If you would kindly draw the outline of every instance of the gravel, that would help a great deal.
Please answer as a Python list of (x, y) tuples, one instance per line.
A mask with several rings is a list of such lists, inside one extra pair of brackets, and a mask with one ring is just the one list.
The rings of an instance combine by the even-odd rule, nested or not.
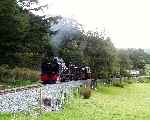
[(49, 111), (58, 111), (62, 107), (65, 102), (67, 102), (69, 97), (71, 97), (73, 88), (76, 88), (83, 84), (83, 81), (73, 81), (69, 82), (63, 83), (48, 85), (46, 85), (39, 88), (34, 88), (27, 90), (20, 91), (12, 93), (8, 93), (6, 94), (0, 95), (0, 112), (15, 112), (32, 111), (33, 109), (34, 108), (41, 108), (42, 110)]

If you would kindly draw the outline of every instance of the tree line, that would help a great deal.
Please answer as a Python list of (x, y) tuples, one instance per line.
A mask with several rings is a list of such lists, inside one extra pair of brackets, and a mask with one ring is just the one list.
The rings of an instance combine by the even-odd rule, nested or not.
[[(39, 16), (32, 13), (31, 10), (40, 10), (43, 6), (32, 8), (30, 7), (34, 2), (36, 5), (37, 1), (35, 0), (4, 0), (0, 2), (0, 65), (8, 65), (12, 68), (16, 67), (23, 67), (40, 70), (40, 64), (42, 59), (46, 57), (46, 58), (51, 59), (54, 55), (53, 51), (52, 37), (59, 31), (53, 31), (50, 29), (52, 25), (57, 24), (62, 17), (58, 16), (54, 17)], [(139, 70), (143, 74), (145, 69), (145, 65), (149, 63), (150, 55), (146, 54), (143, 49), (117, 49), (113, 44), (110, 38), (106, 37), (101, 34), (97, 32), (89, 31), (85, 32), (82, 28), (78, 34), (72, 34), (71, 33), (72, 37), (64, 36), (58, 49), (58, 55), (63, 58), (66, 64), (72, 63), (77, 64), (83, 64), (91, 67), (93, 73), (96, 78), (109, 78), (118, 74), (122, 76), (127, 76), (127, 71), (132, 69)]]

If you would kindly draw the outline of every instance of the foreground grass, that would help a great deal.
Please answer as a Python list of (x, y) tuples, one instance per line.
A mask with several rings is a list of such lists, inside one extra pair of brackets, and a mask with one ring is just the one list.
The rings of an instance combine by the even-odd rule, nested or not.
[[(92, 93), (92, 97), (89, 99), (75, 98), (71, 103), (71, 104), (66, 105), (65, 109), (61, 112), (59, 112), (43, 113), (41, 117), (37, 118), (40, 120), (150, 120), (150, 85), (148, 82), (147, 84), (143, 83), (144, 84), (138, 83), (140, 84), (131, 84), (123, 88), (115, 87), (109, 87), (99, 86), (97, 90)], [(10, 115), (5, 114), (7, 115), (0, 115), (0, 120), (6, 120), (10, 118)], [(22, 117), (17, 119), (25, 120), (28, 119), (25, 117)]]

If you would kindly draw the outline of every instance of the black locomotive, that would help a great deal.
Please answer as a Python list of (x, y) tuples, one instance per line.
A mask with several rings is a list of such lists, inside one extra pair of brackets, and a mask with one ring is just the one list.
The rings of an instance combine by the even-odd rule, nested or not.
[(63, 72), (61, 75), (61, 82), (63, 82), (75, 80), (75, 81), (80, 80), (86, 80), (91, 78), (91, 72), (89, 67), (85, 66), (78, 65), (72, 64), (71, 63), (66, 67), (68, 68), (64, 71)]
[(62, 82), (66, 82), (76, 80), (74, 81), (80, 80), (84, 80), (91, 79), (91, 74), (90, 67), (81, 65), (77, 65), (70, 63), (67, 65), (65, 63), (62, 58), (54, 57), (53, 61), (50, 63), (47, 62), (49, 61), (44, 61), (41, 66), (41, 80), (43, 84), (55, 84), (57, 81)]

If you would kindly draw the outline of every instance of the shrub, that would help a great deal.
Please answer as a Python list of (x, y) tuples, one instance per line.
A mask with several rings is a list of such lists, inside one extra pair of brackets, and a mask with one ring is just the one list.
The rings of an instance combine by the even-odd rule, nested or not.
[(4, 65), (0, 66), (0, 82), (3, 83), (8, 83), (6, 84), (16, 86), (30, 84), (34, 82), (38, 81), (39, 77), (39, 73), (40, 72), (36, 71), (26, 68), (18, 68), (20, 67), (11, 68), (7, 65)]
[(37, 81), (39, 77), (39, 72), (26, 68), (19, 68), (17, 67), (12, 70), (12, 74), (13, 74), (16, 80), (31, 80), (33, 82)]
[(150, 81), (150, 77), (148, 76), (141, 76), (143, 77), (139, 77), (137, 81), (137, 82), (142, 83), (149, 83)]
[(82, 94), (84, 99), (89, 99), (91, 95), (91, 89), (88, 85), (88, 87), (83, 87), (81, 90), (81, 96)]
[(124, 88), (124, 84), (125, 85), (123, 82), (116, 81), (118, 82), (113, 82), (112, 86), (113, 84), (113, 86), (118, 87)]
[(134, 83), (134, 80), (128, 79), (123, 81), (126, 82), (124, 83), (130, 84)]

